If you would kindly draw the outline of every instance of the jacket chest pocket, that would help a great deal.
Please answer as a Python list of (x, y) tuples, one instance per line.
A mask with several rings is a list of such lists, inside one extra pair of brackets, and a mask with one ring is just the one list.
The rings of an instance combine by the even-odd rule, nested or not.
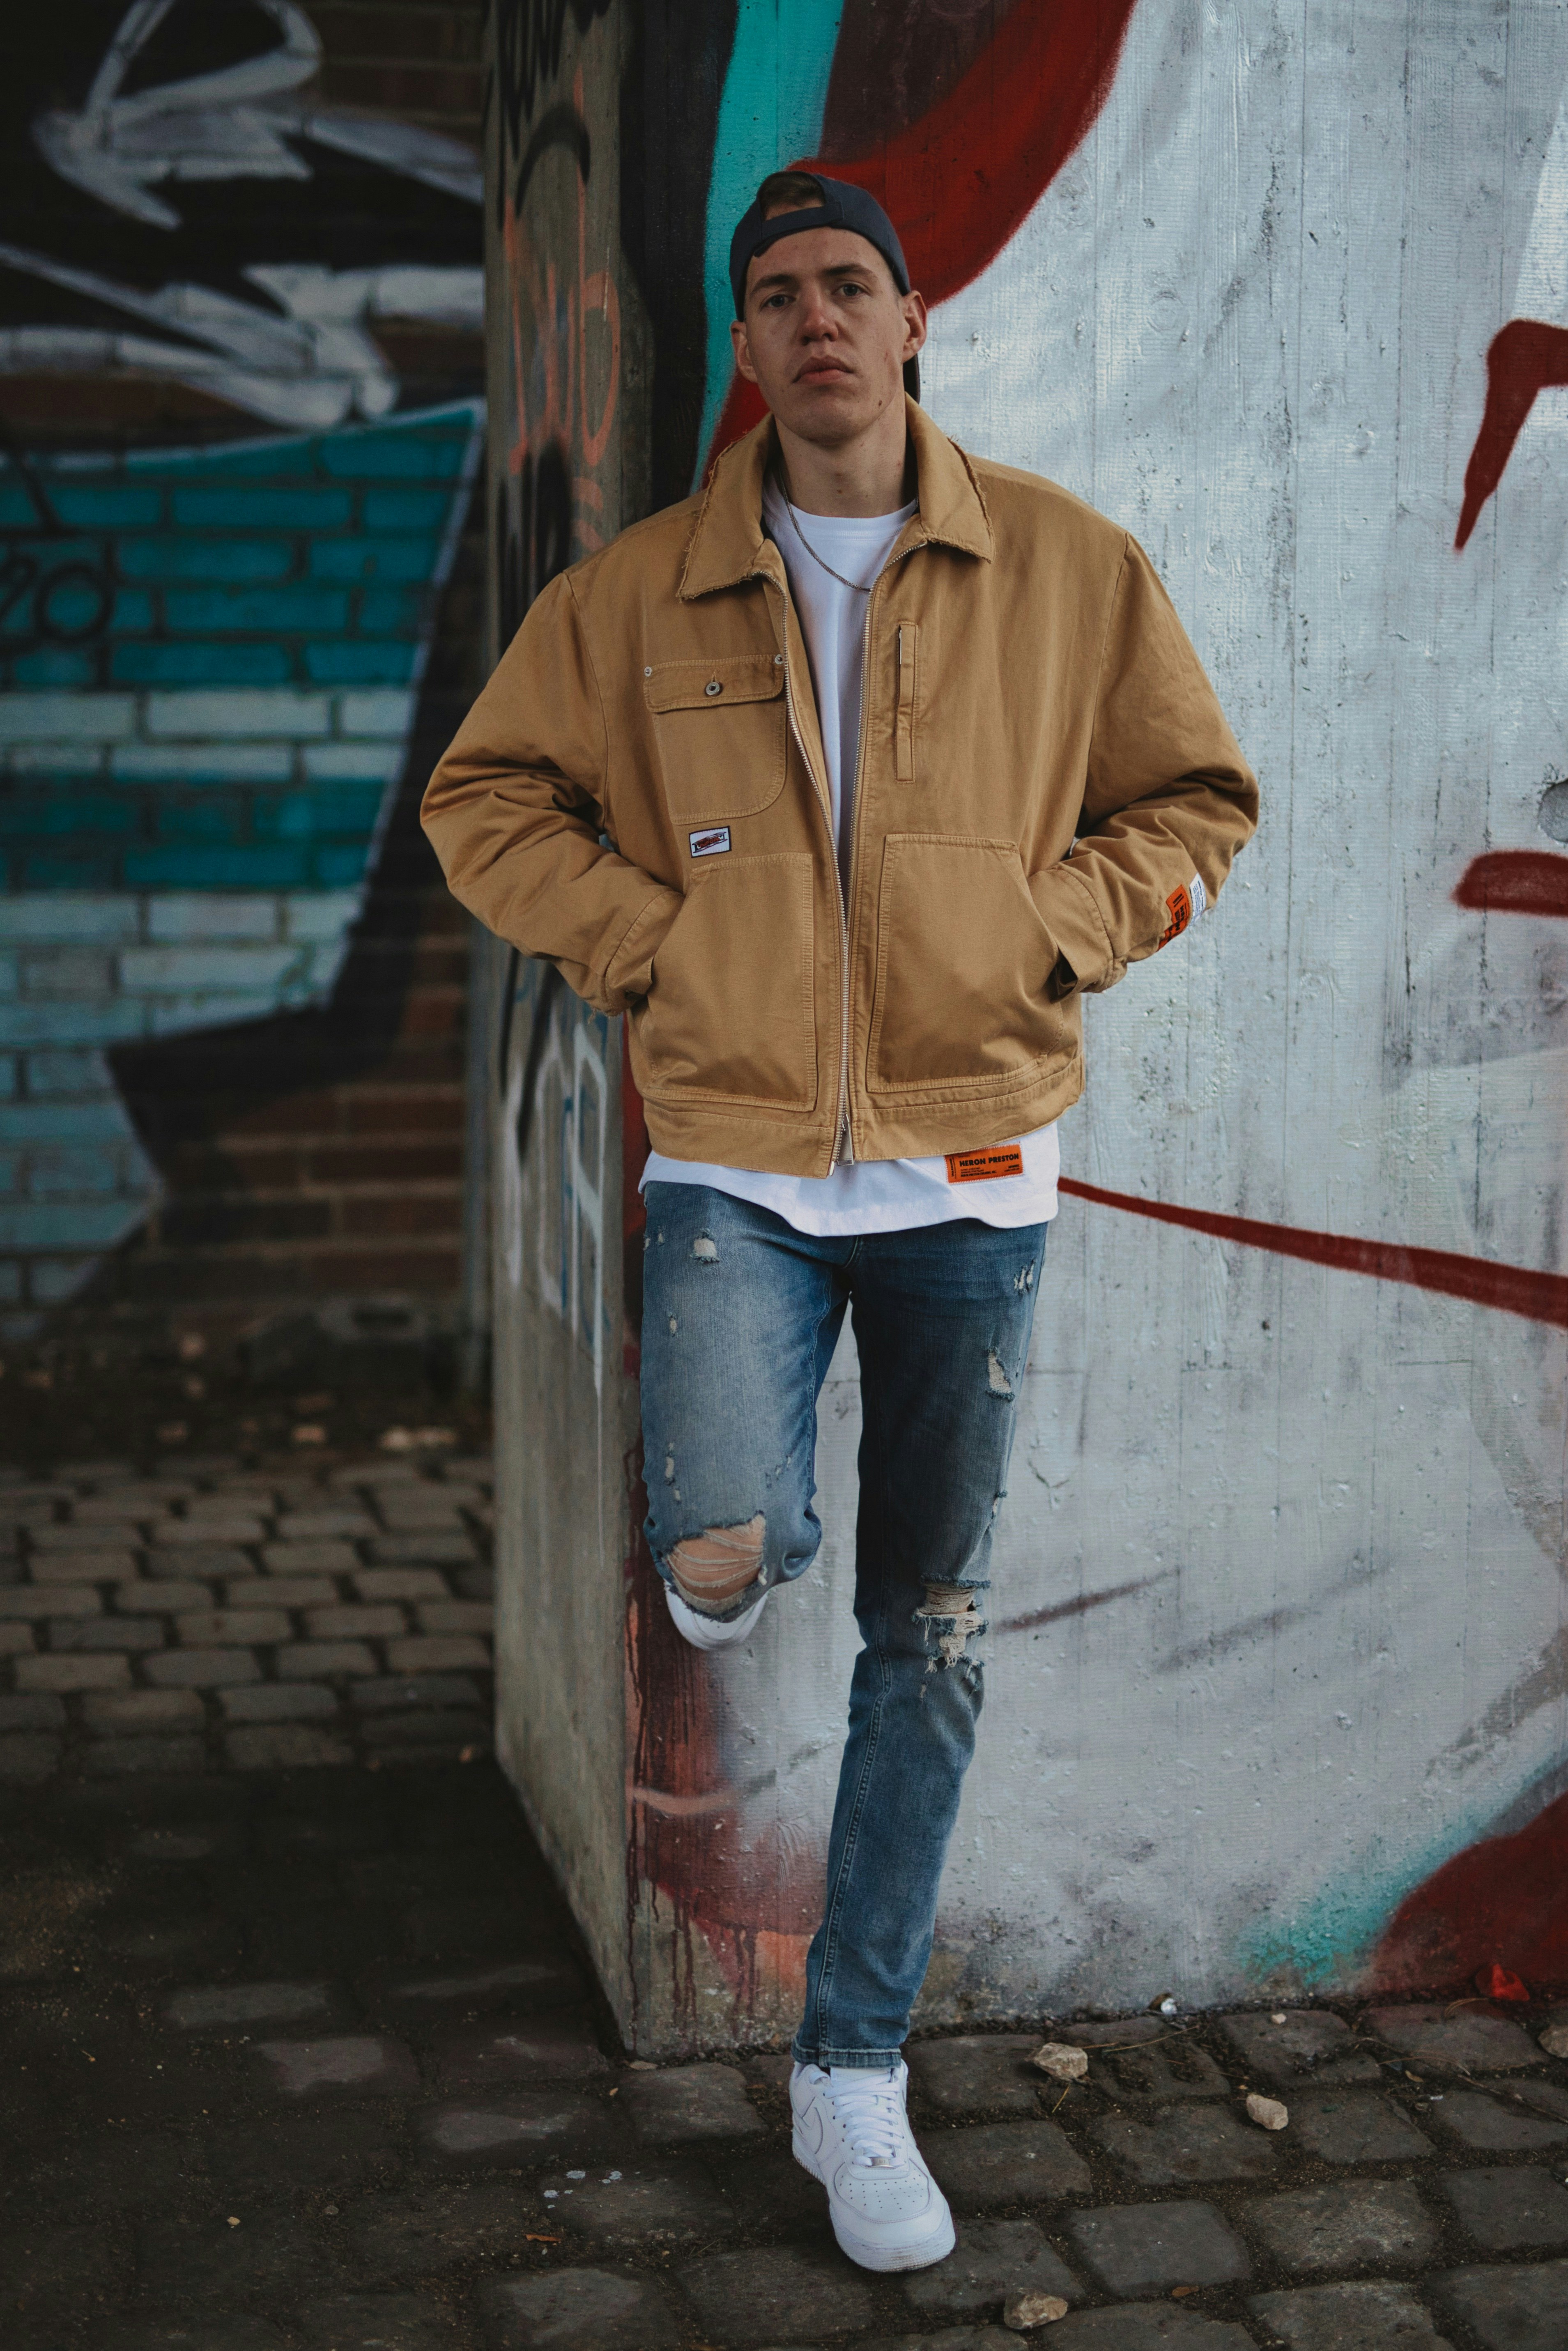
[(759, 813), (777, 800), (785, 784), (787, 723), (783, 658), (769, 653), (656, 663), (643, 669), (644, 695), (667, 809), (676, 823), (720, 821)]

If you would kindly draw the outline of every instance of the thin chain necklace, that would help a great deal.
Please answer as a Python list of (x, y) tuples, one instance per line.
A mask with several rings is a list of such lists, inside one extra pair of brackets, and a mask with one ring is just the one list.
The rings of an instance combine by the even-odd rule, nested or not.
[(783, 496), (798, 535), (806, 550), (824, 571), (851, 590), (869, 596), (875, 582), (863, 585), (847, 578), (827, 563), (807, 538), (800, 527), (800, 517), (790, 498), (786, 475), (780, 485)]

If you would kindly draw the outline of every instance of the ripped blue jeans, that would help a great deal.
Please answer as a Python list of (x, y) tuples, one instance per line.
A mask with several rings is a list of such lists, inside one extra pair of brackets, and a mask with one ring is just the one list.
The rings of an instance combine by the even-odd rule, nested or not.
[(1048, 1227), (998, 1229), (970, 1220), (876, 1235), (822, 1238), (800, 1233), (769, 1210), (704, 1186), (649, 1184), (641, 1382), (650, 1546), (659, 1572), (697, 1610), (721, 1619), (743, 1613), (763, 1589), (798, 1579), (815, 1558), (822, 1531), (813, 1508), (816, 1404), (847, 1309), (852, 1308), (862, 1383), (855, 1609), (862, 1643), (852, 1677), (848, 1729), (829, 1845), (825, 1911), (808, 1954), (806, 2011), (794, 2047), (800, 2062), (871, 2067), (896, 2062), (930, 1955), (939, 1881), (981, 1708), (992, 1530), (1002, 1498)]

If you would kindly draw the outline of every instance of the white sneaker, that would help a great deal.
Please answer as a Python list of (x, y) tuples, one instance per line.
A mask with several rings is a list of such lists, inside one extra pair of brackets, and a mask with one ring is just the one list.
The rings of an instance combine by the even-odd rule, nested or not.
[(955, 2231), (949, 2207), (920, 2156), (906, 2118), (907, 2068), (902, 2062), (889, 2069), (821, 2068), (796, 2064), (790, 2080), (794, 2157), (828, 2191), (831, 2220), (839, 2245), (850, 2259), (870, 2271), (892, 2272), (919, 2269), (943, 2260), (955, 2247)]
[(766, 1589), (754, 1605), (734, 1619), (720, 1622), (694, 1611), (667, 1583), (664, 1587), (669, 1613), (678, 1631), (692, 1646), (705, 1651), (726, 1647), (744, 1640), (757, 1624), (769, 1594)]

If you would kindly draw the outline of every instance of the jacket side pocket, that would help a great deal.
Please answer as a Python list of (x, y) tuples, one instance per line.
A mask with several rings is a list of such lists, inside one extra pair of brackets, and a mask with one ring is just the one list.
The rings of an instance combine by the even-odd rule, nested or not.
[(1034, 904), (1014, 842), (971, 836), (893, 832), (885, 838), (879, 899), (876, 980), (866, 1079), (873, 1097), (954, 1099), (1026, 1089), (1037, 1081), (1042, 1065), (1071, 1060), (1077, 1049), (1073, 1015), (1050, 998), (1047, 985), (1058, 959), (1057, 946)]
[(632, 1016), (634, 1073), (644, 1095), (671, 1102), (706, 1100), (808, 1111), (815, 1105), (818, 1088), (813, 961), (813, 861), (809, 852), (719, 857), (698, 871), (679, 915), (654, 955), (652, 988)]

